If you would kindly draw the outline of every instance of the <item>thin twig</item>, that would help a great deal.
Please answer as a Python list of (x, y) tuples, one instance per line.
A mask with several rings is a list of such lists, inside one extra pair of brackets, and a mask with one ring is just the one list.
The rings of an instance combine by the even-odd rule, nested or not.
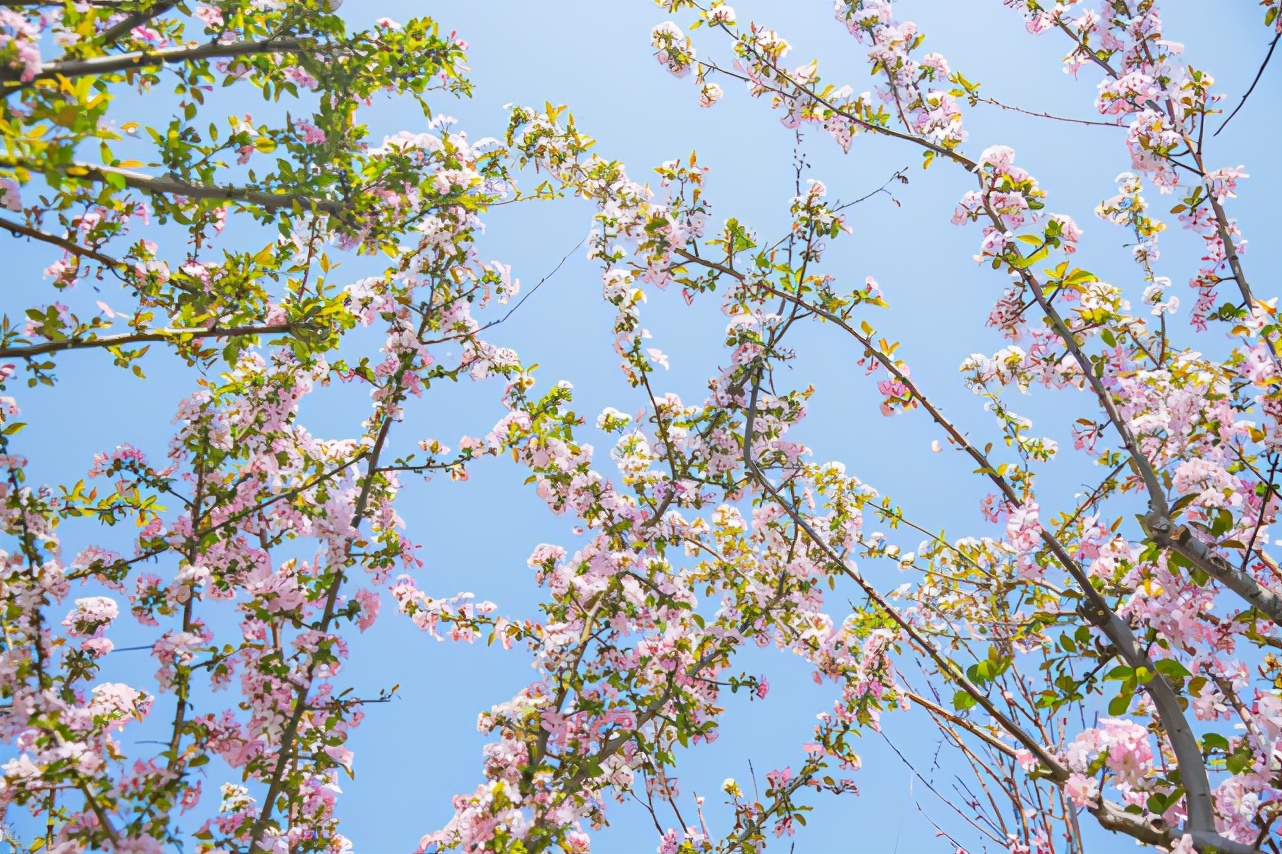
[(1125, 128), (1126, 126), (1114, 123), (1064, 117), (1042, 112), (1036, 112), (1011, 105), (1004, 104), (992, 98), (977, 98), (975, 103), (983, 103), (992, 105), (1004, 110), (1015, 112), (1028, 116), (1082, 125), (1115, 128)]
[(1213, 138), (1219, 134), (1242, 108), (1260, 80), (1268, 64), (1279, 41), (1282, 37), (1282, 31), (1273, 38), (1266, 55), (1252, 83), (1237, 106), (1214, 133)]
[(530, 297), (548, 280), (557, 273), (567, 260), (582, 246), (586, 239), (585, 237), (566, 253), (551, 271), (544, 276), (513, 305), (508, 310), (503, 316), (487, 323), (477, 331), (483, 331), (506, 321)]

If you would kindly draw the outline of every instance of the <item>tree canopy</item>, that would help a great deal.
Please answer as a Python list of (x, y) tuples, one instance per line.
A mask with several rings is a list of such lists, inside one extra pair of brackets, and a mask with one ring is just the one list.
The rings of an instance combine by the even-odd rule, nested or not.
[[(768, 235), (719, 203), (697, 154), (663, 162), (644, 184), (557, 104), (510, 107), (506, 129), (473, 137), (443, 109), (471, 92), (464, 40), (432, 19), (366, 21), (334, 0), (33, 0), (0, 6), (0, 228), (45, 254), (43, 283), (8, 274), (0, 336), (0, 603), (0, 803), (9, 843), (24, 850), (283, 852), (362, 850), (340, 830), (341, 784), (361, 785), (349, 739), (396, 698), (401, 661), (379, 662), (382, 691), (357, 689), (358, 637), (402, 617), (434, 639), (495, 644), (534, 663), (529, 687), (478, 716), (487, 741), (479, 767), (431, 769), (457, 781), (452, 819), (422, 836), (420, 851), (582, 852), (621, 809), (642, 810), (661, 853), (761, 850), (799, 831), (820, 798), (858, 796), (861, 738), (891, 715), (912, 715), (974, 780), (966, 795), (938, 795), (962, 820), (938, 831), (952, 851), (1079, 852), (1107, 832), (1175, 853), (1278, 851), (1282, 830), (1282, 575), (1273, 534), (1282, 464), (1282, 379), (1274, 269), (1251, 269), (1234, 206), (1247, 168), (1219, 162), (1215, 136), (1234, 132), (1225, 92), (1168, 37), (1154, 0), (1005, 4), (1078, 82), (1095, 115), (1085, 120), (995, 101), (887, 0), (837, 0), (834, 15), (873, 76), (868, 92), (792, 55), (786, 32), (745, 20), (722, 1), (661, 0), (653, 57), (710, 110), (741, 88), (796, 135), (793, 180), (786, 230)], [(912, 299), (838, 255), (859, 205), (890, 201), (905, 183), (959, 179), (966, 187), (953, 208), (913, 213), (967, 228), (974, 249), (956, 263), (991, 268), (987, 326), (954, 334), (1003, 346), (967, 357), (959, 377), (988, 415), (977, 431), (911, 369), (926, 342), (893, 339), (889, 317)], [(537, 354), (503, 347), (499, 334), (533, 292), (479, 244), (497, 209), (575, 204), (591, 206), (585, 244), (627, 392), (600, 413), (577, 413), (571, 383), (536, 381)], [(511, 571), (538, 584), (537, 615), (424, 581), (432, 545), (403, 520), (417, 480), (465, 480), (480, 467), (516, 467), (534, 499), (570, 521), (563, 541), (528, 544), (528, 565)], [(944, 532), (937, 508), (899, 502), (896, 490), (807, 447), (811, 385), (799, 354), (823, 335), (838, 340), (869, 393), (849, 405), (850, 424), (889, 416), (929, 424), (936, 451), (963, 457), (985, 494), (962, 535)], [(22, 412), (76, 359), (109, 361), (129, 389), (158, 366), (183, 387), (176, 411), (134, 411), (139, 423), (169, 424), (167, 445), (122, 444), (93, 456), (83, 477), (45, 483), (36, 454), (54, 454)], [(771, 644), (790, 651), (830, 698), (790, 765), (723, 781), (719, 808), (677, 785), (678, 771), (719, 735), (734, 697), (775, 700), (748, 654)], [(1111, 131), (1131, 168), (1110, 182), (1084, 161), (1073, 172), (1107, 184), (1089, 239), (1127, 249), (1133, 264), (1112, 282), (1089, 270), (1087, 233), (1006, 144), (973, 145), (965, 119), (981, 106)], [(666, 377), (685, 370), (650, 338), (648, 301), (719, 314), (700, 334), (719, 355), (698, 396), (675, 394)], [(424, 436), (414, 414), (465, 382), (483, 388), (503, 414), (450, 443)], [(854, 184), (815, 173), (806, 154), (820, 142), (856, 158), (870, 139), (897, 145), (921, 164)], [(401, 132), (374, 139), (367, 110), (389, 96), (405, 107)], [(1260, 79), (1282, 32), (1279, 0), (1264, 0)], [(345, 435), (315, 433), (320, 410), (356, 413)], [(903, 477), (916, 479), (937, 458), (903, 448)], [(1024, 397), (1050, 400), (1047, 428), (1021, 413)], [(475, 537), (509, 537), (492, 518), (478, 517)], [(142, 648), (118, 646), (126, 623)], [(1185, 248), (1163, 259), (1158, 238)]]

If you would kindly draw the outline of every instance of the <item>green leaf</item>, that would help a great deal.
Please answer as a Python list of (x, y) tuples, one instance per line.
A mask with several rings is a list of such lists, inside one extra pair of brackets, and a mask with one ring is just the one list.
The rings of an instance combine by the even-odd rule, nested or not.
[(1205, 734), (1202, 738), (1203, 752), (1205, 753), (1213, 749), (1217, 749), (1227, 752), (1229, 749), (1229, 742), (1225, 737), (1217, 733), (1212, 732)]
[(1064, 279), (1065, 284), (1071, 286), (1089, 283), (1098, 280), (1096, 276), (1088, 271), (1080, 269), (1075, 269), (1071, 274)]
[(1252, 766), (1254, 757), (1253, 751), (1248, 747), (1242, 745), (1226, 758), (1226, 768), (1234, 775), (1242, 774), (1247, 769)]
[(1105, 680), (1124, 680), (1132, 678), (1134, 671), (1132, 668), (1126, 665), (1118, 665), (1109, 671), (1103, 678)]
[(1172, 659), (1163, 659), (1156, 662), (1155, 667), (1158, 672), (1165, 676), (1172, 678), (1187, 678), (1192, 676), (1191, 672), (1179, 661)]

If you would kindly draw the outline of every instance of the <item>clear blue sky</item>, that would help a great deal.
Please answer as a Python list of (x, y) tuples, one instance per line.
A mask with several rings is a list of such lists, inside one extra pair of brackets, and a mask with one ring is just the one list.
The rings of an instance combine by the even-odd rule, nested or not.
[[(651, 57), (649, 28), (671, 16), (646, 0), (398, 2), (347, 0), (342, 12), (356, 25), (429, 13), (468, 41), (476, 93), (471, 103), (440, 103), (472, 137), (503, 134), (506, 103), (566, 103), (605, 157), (622, 159), (635, 179), (646, 180), (652, 166), (697, 149), (716, 218), (736, 216), (769, 237), (786, 230), (794, 137), (762, 103), (723, 79), (727, 98), (713, 110), (702, 110), (689, 80), (675, 81)], [(881, 197), (854, 209), (853, 232), (827, 259), (827, 268), (849, 285), (875, 275), (893, 306), (879, 325), (901, 341), (914, 373), (974, 435), (991, 435), (991, 420), (963, 389), (956, 368), (968, 354), (1003, 346), (982, 324), (1003, 279), (972, 261), (978, 230), (948, 225), (954, 203), (969, 186), (967, 175), (941, 164), (923, 174), (917, 151), (894, 141), (860, 136), (848, 156), (817, 132), (804, 143), (812, 172), (841, 200), (863, 196), (906, 165), (911, 184), (894, 189), (900, 207)], [(384, 604), (385, 613), (375, 631), (354, 641), (348, 675), (365, 688), (401, 684), (396, 702), (374, 707), (354, 739), (356, 780), (346, 781), (341, 813), (358, 852), (408, 851), (452, 814), (448, 798), (479, 783), (482, 738), (474, 732), (477, 712), (507, 699), (533, 676), (525, 651), (435, 643)], [(853, 361), (860, 355), (838, 336), (815, 336), (798, 356), (796, 382), (818, 388), (801, 434), (821, 458), (837, 458), (933, 526), (957, 537), (977, 528), (982, 487), (959, 456), (928, 452), (937, 435), (923, 417), (882, 418)], [(400, 509), (427, 562), (419, 586), (439, 596), (468, 589), (514, 616), (535, 616), (537, 590), (525, 559), (540, 541), (573, 546), (569, 519), (551, 516), (510, 463), (475, 465), (468, 483), (437, 482), (407, 491)], [(163, 355), (148, 358), (149, 383), (133, 381), (94, 352), (62, 358), (60, 387), (17, 395), (30, 427), (18, 446), (34, 460), (33, 478), (51, 481), (82, 476), (94, 452), (128, 441), (163, 457), (174, 402), (191, 390), (191, 376)], [(1070, 214), (1086, 231), (1078, 263), (1128, 287), (1137, 302), (1140, 285), (1121, 231), (1090, 214), (1128, 164), (1120, 130), (1052, 124), (981, 107), (966, 112), (972, 153), (994, 143), (1009, 144), (1049, 194), (1048, 208)], [(1019, 16), (995, 2), (902, 2), (899, 15), (917, 21), (933, 49), (999, 101), (1091, 119), (1095, 77), (1088, 69), (1077, 82), (1061, 72), (1062, 40), (1027, 35)], [(618, 372), (597, 268), (579, 253), (492, 337), (540, 365), (541, 380), (574, 382), (578, 411), (591, 415), (610, 405), (629, 412), (641, 405)], [(816, 714), (830, 707), (834, 688), (813, 686), (803, 663), (769, 649), (750, 653), (750, 668), (768, 674), (773, 689), (766, 703), (732, 703), (718, 743), (691, 752), (679, 775), (684, 792), (705, 794), (715, 824), (723, 777), (747, 781), (750, 761), (764, 785), (765, 770), (799, 763)], [(912, 777), (876, 734), (868, 734), (858, 797), (822, 800), (795, 844), (799, 852), (946, 850), (917, 806), (952, 831), (959, 822)], [(1245, 164), (1251, 175), (1233, 208), (1250, 242), (1248, 261), (1268, 298), (1277, 292), (1279, 199), (1280, 66), (1274, 65), (1228, 131), (1207, 147), (1214, 166)], [(1187, 44), (1189, 61), (1212, 72), (1232, 107), (1254, 75), (1269, 40), (1254, 1), (1165, 3), (1167, 37)], [(578, 243), (590, 225), (590, 208), (569, 202), (552, 206), (506, 208), (491, 214), (481, 254), (509, 263), (528, 289)], [(767, 23), (793, 44), (793, 65), (817, 56), (828, 80), (870, 89), (863, 51), (832, 18), (830, 0), (734, 2), (740, 20)], [(673, 292), (649, 302), (646, 324), (673, 364), (662, 380), (688, 400), (697, 400), (720, 360), (724, 321), (709, 300), (690, 309)], [(484, 433), (499, 415), (496, 386), (434, 392), (412, 415), (404, 438)], [(599, 852), (653, 851), (656, 841), (644, 810), (628, 805), (611, 812), (612, 827), (593, 840)], [(40, 291), (40, 271), (53, 257), (4, 239), (7, 264), (6, 311)], [(900, 747), (928, 767), (938, 738), (923, 717), (891, 715), (885, 728)], [(317, 396), (303, 411), (312, 432), (335, 436), (352, 430), (353, 412)], [(402, 129), (421, 130), (414, 109), (383, 104), (368, 112), (373, 140)], [(1022, 408), (1046, 435), (1067, 440), (1063, 403), (1032, 396)], [(1163, 239), (1162, 271), (1181, 284), (1194, 247), (1171, 227)], [(1042, 479), (1044, 492), (1066, 506), (1089, 475), (1058, 468)], [(155, 669), (141, 658), (118, 663), (120, 677)], [(117, 646), (148, 638), (122, 620)], [(728, 61), (727, 45), (704, 40), (700, 52)], [(950, 793), (952, 764), (946, 762), (935, 783)], [(1098, 850), (1130, 850), (1130, 841), (1106, 841)], [(216, 804), (216, 777), (210, 777), (205, 796)]]

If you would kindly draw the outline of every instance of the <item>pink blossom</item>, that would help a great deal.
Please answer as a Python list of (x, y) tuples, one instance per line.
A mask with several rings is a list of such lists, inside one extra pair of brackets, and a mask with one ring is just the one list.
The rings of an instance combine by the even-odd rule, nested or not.
[(298, 66), (289, 66), (283, 70), (284, 76), (300, 88), (310, 90), (315, 90), (318, 85), (318, 81), (306, 71)]
[(736, 22), (736, 15), (734, 9), (730, 6), (724, 4), (713, 6), (708, 12), (707, 18), (709, 25), (713, 25), (734, 26)]
[(205, 24), (206, 28), (210, 30), (215, 30), (223, 27), (223, 17), (220, 9), (216, 7), (204, 4), (198, 4), (193, 11), (194, 16)]
[(360, 616), (358, 620), (359, 631), (363, 632), (373, 624), (377, 618), (381, 604), (381, 599), (377, 593), (366, 588), (362, 588), (356, 592), (356, 599), (360, 606)]
[(1015, 158), (1015, 153), (1013, 149), (1004, 145), (995, 145), (984, 149), (977, 162), (981, 166), (1007, 167), (1013, 165)]
[(0, 175), (0, 207), (13, 212), (21, 212), (23, 208), (19, 192), (19, 187), (17, 183), (14, 179)]
[(1075, 252), (1082, 233), (1082, 231), (1069, 216), (1061, 214), (1052, 214), (1049, 219), (1051, 223), (1055, 224), (1058, 228), (1061, 247), (1066, 254), (1071, 254)]
[(90, 712), (96, 721), (110, 728), (122, 729), (127, 718), (141, 719), (147, 712), (153, 700), (149, 695), (122, 683), (104, 683), (94, 687), (92, 691), (92, 699), (89, 705)]
[(652, 31), (651, 42), (655, 49), (655, 55), (660, 64), (665, 65), (671, 73), (680, 78), (688, 75), (695, 58), (695, 53), (690, 41), (673, 22), (665, 22), (654, 27)]
[(302, 119), (298, 119), (294, 122), (296, 130), (303, 136), (304, 142), (308, 144), (323, 144), (326, 140), (326, 134), (312, 123)]
[(1237, 184), (1238, 180), (1249, 176), (1242, 165), (1235, 168), (1224, 168), (1216, 169), (1206, 173), (1204, 180), (1211, 196), (1218, 202), (1222, 203), (1228, 198), (1236, 198)]
[(108, 638), (99, 637), (87, 639), (81, 642), (80, 649), (94, 658), (99, 658), (108, 654), (114, 649), (114, 643)]
[(132, 36), (135, 40), (142, 42), (150, 47), (159, 47), (165, 44), (166, 40), (159, 31), (151, 27), (145, 26), (139, 26), (130, 31)]
[(1089, 777), (1079, 773), (1075, 772), (1070, 775), (1068, 780), (1065, 784), (1065, 792), (1075, 805), (1081, 808), (1085, 808), (1095, 805), (1099, 796), (1099, 790), (1098, 781), (1093, 777)]
[(68, 628), (68, 635), (83, 637), (97, 637), (114, 620), (120, 615), (116, 601), (108, 597), (97, 596), (76, 599), (74, 609), (62, 620), (62, 625)]

